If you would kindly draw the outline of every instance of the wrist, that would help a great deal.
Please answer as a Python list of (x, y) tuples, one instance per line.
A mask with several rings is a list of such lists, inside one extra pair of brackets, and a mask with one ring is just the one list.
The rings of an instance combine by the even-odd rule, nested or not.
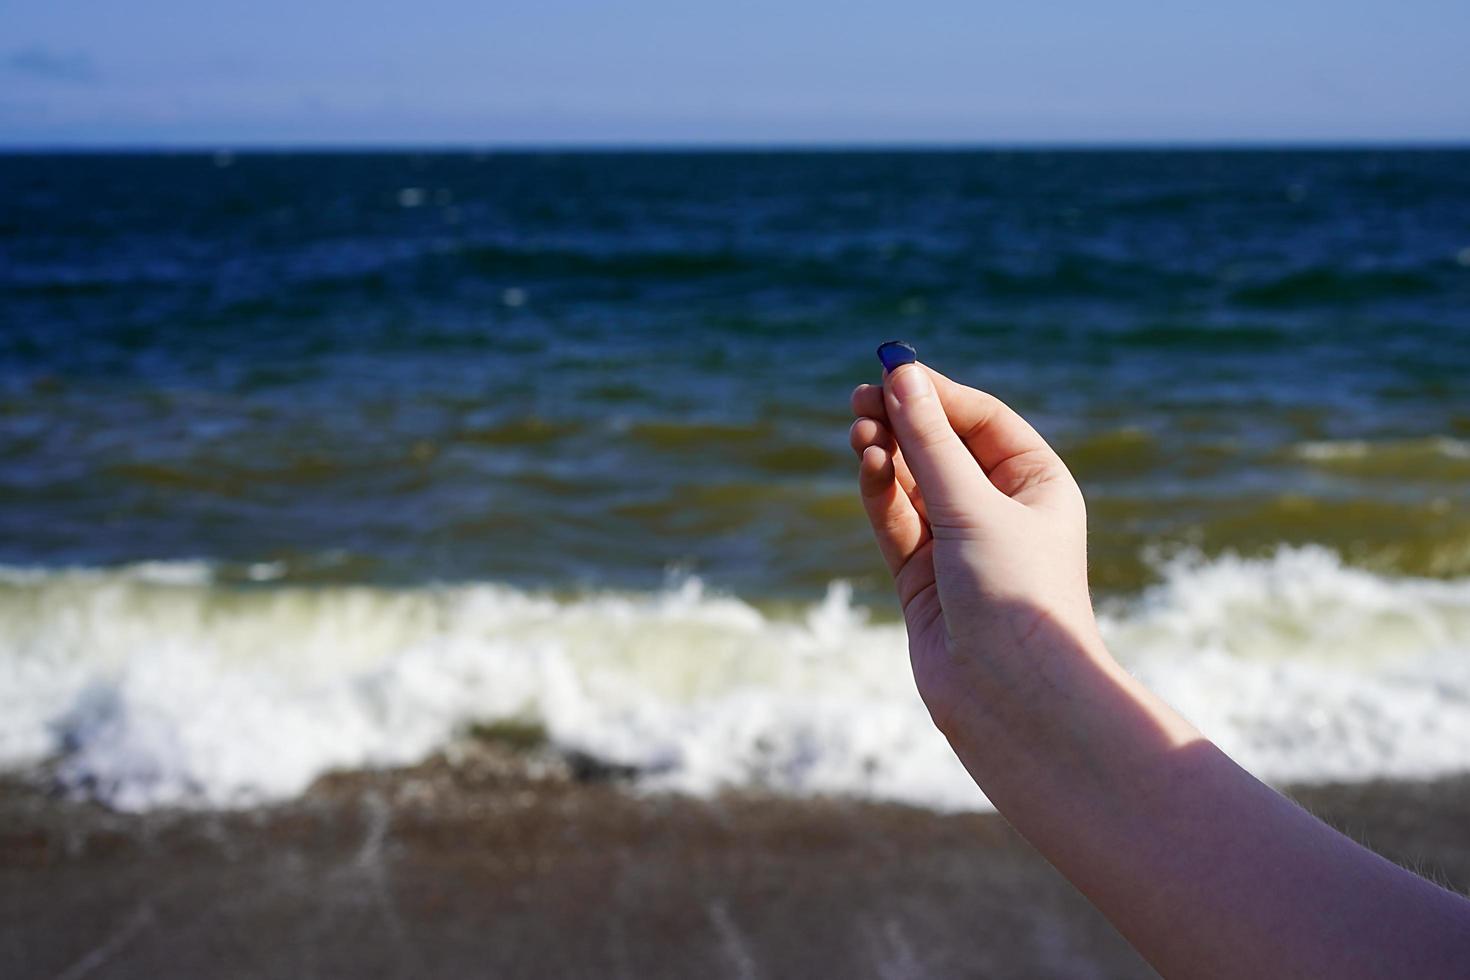
[(1117, 698), (1121, 689), (1137, 686), (1107, 650), (1089, 607), (1056, 613), (1016, 603), (994, 606), (969, 629), (949, 638), (945, 676), (938, 685), (919, 685), (934, 722), (958, 752), (971, 743), (1001, 749), (1011, 741), (1038, 746), (1070, 733), (1083, 736), (1079, 723), (1091, 713), (1084, 708)]

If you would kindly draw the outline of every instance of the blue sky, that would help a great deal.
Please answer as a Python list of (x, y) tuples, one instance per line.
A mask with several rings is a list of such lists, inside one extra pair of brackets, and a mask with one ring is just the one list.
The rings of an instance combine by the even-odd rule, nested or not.
[(1159, 2), (1018, 2), (803, 0), (596, 2), (592, 0), (425, 0), (396, 4), (341, 0), (0, 0), (0, 145), (196, 145), (429, 143), (496, 144), (1316, 141), (1470, 141), (1470, 4), (1464, 0)]

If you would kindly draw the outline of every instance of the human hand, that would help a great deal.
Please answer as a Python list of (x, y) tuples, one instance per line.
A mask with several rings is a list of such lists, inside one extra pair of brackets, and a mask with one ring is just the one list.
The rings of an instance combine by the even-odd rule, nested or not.
[(861, 496), (902, 602), (916, 684), (937, 725), (991, 803), (1166, 976), (1461, 976), (1470, 957), (1470, 903), (1353, 843), (1251, 776), (1112, 660), (1097, 634), (1086, 583), (1084, 504), (1079, 489), (1056, 453), (1025, 421), (991, 395), (957, 384), (916, 362), (895, 367), (883, 384), (854, 390), (851, 444), (859, 455)]
[[(881, 386), (861, 385), (852, 394), (851, 446), (860, 457), (859, 482), (864, 506), (895, 584), (904, 613), (916, 685), (938, 727), (950, 735), (960, 706), (985, 710), (986, 696), (1009, 696), (1017, 685), (1066, 665), (1036, 662), (1066, 656), (1057, 646), (1106, 658), (1093, 618), (1086, 578), (1086, 513), (1080, 489), (1059, 457), (1026, 421), (992, 395), (957, 383), (916, 362), (896, 367)], [(1059, 632), (1069, 636), (1069, 644), (1055, 644)]]

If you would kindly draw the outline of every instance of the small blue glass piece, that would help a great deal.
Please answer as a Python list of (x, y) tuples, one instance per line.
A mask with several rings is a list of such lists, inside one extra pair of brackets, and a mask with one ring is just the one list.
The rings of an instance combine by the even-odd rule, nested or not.
[(913, 363), (918, 359), (915, 348), (906, 342), (894, 340), (883, 343), (877, 349), (877, 355), (886, 370), (891, 372), (901, 365)]

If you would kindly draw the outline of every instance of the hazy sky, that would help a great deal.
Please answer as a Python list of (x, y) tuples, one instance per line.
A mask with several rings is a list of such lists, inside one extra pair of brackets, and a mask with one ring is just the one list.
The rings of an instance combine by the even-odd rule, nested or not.
[(423, 0), (394, 4), (345, 0), (0, 0), (0, 144), (500, 143), (1298, 141), (1470, 140), (1470, 1), (1238, 0), (1205, 4), (1181, 0), (987, 3), (974, 0), (739, 0), (626, 0)]

